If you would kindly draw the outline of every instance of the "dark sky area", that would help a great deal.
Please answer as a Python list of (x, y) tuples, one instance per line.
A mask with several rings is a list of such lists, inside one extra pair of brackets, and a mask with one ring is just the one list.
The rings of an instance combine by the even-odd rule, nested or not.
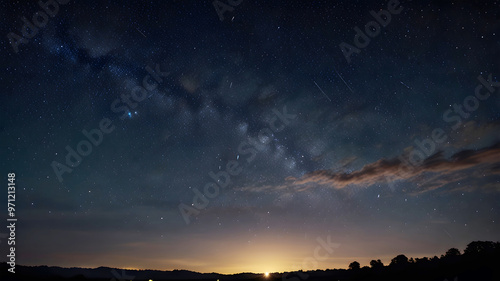
[[(44, 9), (35, 1), (1, 1), (0, 95), (1, 174), (6, 186), (8, 172), (16, 174), (16, 263), (26, 265), (176, 269), (225, 273), (344, 268), (355, 259), (363, 265), (378, 257), (386, 264), (398, 254), (416, 257), (440, 255), (453, 246), (462, 250), (472, 240), (500, 240), (500, 1), (253, 1), (249, 0), (191, 1), (62, 1)], [(2, 186), (1, 215), (3, 226), (7, 218), (7, 189)], [(6, 228), (0, 231), (0, 253), (7, 253)], [(326, 243), (331, 251), (322, 248), (319, 260), (314, 250)]]

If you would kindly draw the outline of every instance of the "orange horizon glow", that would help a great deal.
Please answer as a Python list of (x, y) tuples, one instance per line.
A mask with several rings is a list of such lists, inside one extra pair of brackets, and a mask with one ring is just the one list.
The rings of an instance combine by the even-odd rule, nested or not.
[[(229, 265), (218, 268), (203, 270), (189, 268), (159, 267), (144, 266), (138, 267), (123, 267), (116, 264), (110, 264), (104, 265), (100, 264), (70, 265), (46, 265), (49, 266), (53, 266), (71, 268), (71, 267), (90, 268), (106, 267), (127, 270), (158, 270), (162, 271), (185, 270), (204, 274), (213, 273), (229, 275), (244, 273), (249, 273), (258, 275), (260, 274), (267, 278), (272, 274), (287, 272), (293, 272), (301, 270), (308, 271), (335, 269), (348, 269), (348, 264), (353, 261), (358, 261), (363, 266), (369, 266), (369, 262), (373, 259), (380, 259), (378, 258), (356, 257), (350, 257), (346, 258), (337, 258), (335, 264), (344, 264), (344, 266), (330, 266), (314, 268), (292, 268), (294, 267), (281, 268), (274, 270), (268, 270), (265, 268), (276, 268), (265, 263), (267, 261), (259, 261), (254, 265), (242, 267), (239, 270), (238, 267)], [(390, 260), (393, 256), (390, 258), (381, 259), (386, 266), (390, 263)], [(26, 266), (43, 266), (40, 264), (22, 264)], [(248, 268), (260, 268), (256, 270), (248, 270)]]
[[(32, 253), (31, 260), (28, 256), (22, 264), (31, 266), (44, 265), (66, 267), (96, 268), (101, 266), (129, 270), (185, 270), (202, 273), (236, 274), (241, 273), (251, 273), (260, 274), (285, 272), (334, 269), (347, 269), (349, 264), (355, 260), (363, 266), (369, 266), (369, 262), (374, 259), (381, 259), (384, 264), (388, 265), (392, 259), (399, 254), (405, 254), (408, 258), (412, 257), (416, 258), (438, 256), (445, 253), (451, 245), (434, 245), (433, 251), (422, 251), (419, 246), (409, 241), (401, 241), (402, 246), (397, 249), (386, 247), (387, 241), (394, 241), (393, 237), (380, 237), (372, 236), (372, 240), (364, 239), (354, 236), (348, 240), (343, 237), (331, 235), (331, 242), (337, 242), (341, 245), (328, 255), (326, 251), (321, 250), (319, 254), (327, 257), (323, 260), (318, 260), (316, 264), (303, 261), (314, 256), (315, 250), (318, 246), (317, 237), (326, 240), (327, 235), (312, 235), (307, 236), (295, 234), (282, 235), (279, 231), (275, 233), (269, 232), (255, 236), (249, 236), (243, 232), (227, 237), (193, 235), (188, 246), (178, 244), (174, 236), (169, 244), (155, 239), (122, 243), (118, 252), (103, 252), (98, 248), (94, 248), (85, 253), (78, 253), (62, 252), (56, 255), (41, 251)], [(71, 246), (56, 240), (51, 246), (58, 249), (66, 249)], [(100, 233), (103, 239), (113, 239), (113, 234)], [(466, 245), (452, 245), (462, 250)], [(371, 241), (379, 241), (378, 245)]]
[[(159, 266), (163, 262), (157, 261), (152, 264), (149, 262), (144, 262), (151, 265), (131, 266), (120, 266), (121, 262), (117, 261), (113, 263), (103, 264), (99, 263), (91, 264), (87, 263), (78, 265), (70, 264), (59, 264), (55, 265), (43, 264), (22, 264), (26, 266), (51, 266), (71, 268), (71, 267), (90, 268), (106, 267), (127, 270), (157, 270), (164, 271), (183, 270), (201, 273), (215, 273), (229, 275), (243, 273), (262, 274), (266, 278), (275, 273), (292, 272), (302, 270), (307, 271), (337, 269), (347, 269), (349, 264), (354, 261), (358, 262), (363, 266), (369, 266), (369, 262), (374, 259), (381, 259), (384, 265), (388, 265), (393, 257), (398, 254), (387, 257), (341, 257), (329, 259), (329, 261), (322, 262), (318, 262), (319, 266), (317, 268), (309, 267), (286, 266), (289, 260), (284, 259), (278, 262), (273, 256), (262, 260), (257, 259), (257, 261), (250, 264), (250, 260), (245, 261), (246, 263), (237, 262), (232, 264), (225, 262), (224, 265), (217, 266), (213, 266), (206, 264), (199, 264), (199, 266), (186, 266), (180, 267), (166, 266)], [(406, 255), (409, 257), (433, 257), (434, 255)]]

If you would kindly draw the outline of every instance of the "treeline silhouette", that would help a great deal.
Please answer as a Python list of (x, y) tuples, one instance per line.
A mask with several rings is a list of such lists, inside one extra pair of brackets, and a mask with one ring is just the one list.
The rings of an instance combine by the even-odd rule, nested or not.
[(230, 275), (213, 273), (205, 274), (188, 271), (177, 270), (171, 271), (145, 270), (127, 270), (127, 279), (117, 278), (111, 274), (112, 271), (120, 272), (122, 270), (102, 267), (94, 269), (49, 267), (45, 266), (16, 266), (16, 274), (7, 272), (8, 266), (5, 262), (0, 264), (0, 280), (8, 281), (13, 280), (65, 280), (84, 281), (88, 280), (119, 281), (131, 280), (138, 281), (153, 279), (155, 281), (166, 280), (201, 281), (205, 280), (216, 281), (244, 280), (253, 281), (309, 281), (360, 280), (411, 281), (415, 280), (444, 281), (493, 280), (500, 281), (500, 242), (480, 241), (475, 241), (468, 244), (462, 253), (457, 248), (452, 248), (439, 257), (409, 258), (402, 254), (395, 256), (387, 266), (379, 259), (370, 261), (370, 266), (362, 266), (356, 261), (351, 262), (348, 269), (334, 269), (277, 273), (272, 273), (267, 278), (261, 274), (246, 273)]
[[(304, 278), (297, 273), (287, 275), (287, 281), (316, 281), (349, 280), (362, 280), (411, 281), (415, 280), (445, 281), (491, 280), (500, 281), (500, 242), (480, 241), (475, 241), (468, 244), (464, 250), (463, 254), (456, 248), (452, 248), (440, 257), (435, 256), (431, 258), (426, 257), (420, 258), (409, 258), (402, 254), (395, 256), (388, 265), (384, 265), (380, 259), (370, 261), (370, 266), (365, 266), (361, 267), (360, 263), (356, 261), (350, 262), (348, 270), (336, 269), (332, 270), (305, 272), (310, 278)], [(300, 278), (292, 280), (292, 276)]]

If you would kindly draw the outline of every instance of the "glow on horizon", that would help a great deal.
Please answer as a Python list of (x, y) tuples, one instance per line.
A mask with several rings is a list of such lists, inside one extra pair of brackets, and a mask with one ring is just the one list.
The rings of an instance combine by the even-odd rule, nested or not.
[[(101, 266), (131, 270), (186, 270), (203, 273), (236, 274), (246, 272), (258, 274), (304, 270), (346, 269), (351, 261), (358, 261), (362, 266), (369, 265), (371, 259), (381, 259), (385, 265), (389, 264), (391, 259), (399, 254), (404, 254), (408, 257), (430, 257), (443, 254), (449, 249), (450, 245), (433, 245), (432, 250), (413, 243), (401, 242), (397, 250), (384, 246), (386, 241), (394, 241), (394, 237), (376, 236), (369, 234), (371, 239), (364, 239), (363, 232), (354, 232), (349, 239), (333, 234), (330, 241), (342, 244), (332, 252), (326, 259), (317, 261), (317, 265), (303, 260), (314, 257), (314, 252), (318, 245), (317, 238), (327, 239), (327, 234), (311, 233), (306, 237), (302, 234), (286, 234), (278, 232), (266, 232), (255, 236), (240, 232), (227, 236), (209, 235), (193, 235), (190, 243), (186, 246), (176, 242), (178, 238), (172, 236), (170, 244), (152, 239), (148, 241), (135, 241), (126, 235), (119, 251), (104, 251), (100, 248), (90, 248), (86, 254), (79, 253), (63, 252), (57, 255), (48, 256), (47, 251), (35, 252), (31, 259), (27, 258), (24, 265), (46, 265), (51, 266), (97, 268)], [(52, 248), (63, 249), (71, 246), (64, 243), (54, 243)], [(100, 233), (103, 239), (117, 239), (110, 234)], [(319, 255), (325, 256), (327, 251), (321, 250)], [(463, 249), (466, 245), (456, 245), (459, 249)], [(374, 244), (374, 240), (381, 243)], [(76, 265), (73, 261), (80, 261)]]

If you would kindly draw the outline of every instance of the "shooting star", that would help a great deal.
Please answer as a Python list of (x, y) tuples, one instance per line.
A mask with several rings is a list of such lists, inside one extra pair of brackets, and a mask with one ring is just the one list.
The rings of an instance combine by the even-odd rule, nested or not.
[(400, 83), (409, 89), (411, 89), (411, 88), (401, 81), (400, 82)]
[(444, 229), (443, 229), (446, 234), (451, 238), (453, 239), (453, 237)]
[(417, 93), (410, 87), (401, 81), (400, 82), (400, 83), (409, 89), (416, 95)]
[(147, 38), (137, 27), (136, 29), (137, 31), (146, 38)]
[(320, 91), (324, 94), (327, 99), (331, 102), (331, 100), (326, 94), (314, 80), (313, 81)]
[(354, 93), (353, 91), (346, 82), (343, 78), (338, 72), (335, 68), (334, 69), (337, 74), (341, 79), (343, 82), (348, 88), (352, 93)]

